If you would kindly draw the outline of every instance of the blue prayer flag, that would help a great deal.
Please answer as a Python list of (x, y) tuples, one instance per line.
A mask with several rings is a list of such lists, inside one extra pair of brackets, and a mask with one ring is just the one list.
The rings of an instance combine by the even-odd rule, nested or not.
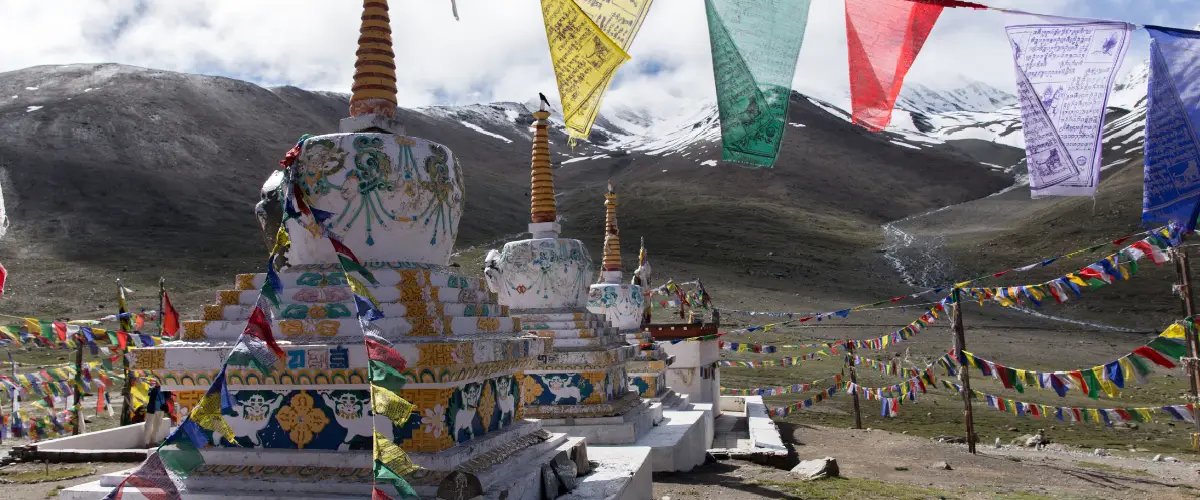
[(1151, 38), (1150, 73), (1144, 146), (1145, 172), (1142, 222), (1146, 225), (1175, 221), (1187, 231), (1192, 231), (1195, 227), (1200, 198), (1200, 98), (1200, 32), (1152, 26), (1145, 26)]

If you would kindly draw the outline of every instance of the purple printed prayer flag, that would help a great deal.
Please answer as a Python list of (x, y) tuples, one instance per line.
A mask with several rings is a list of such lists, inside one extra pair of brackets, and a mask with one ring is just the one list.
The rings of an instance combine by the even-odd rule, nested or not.
[(1133, 26), (1119, 22), (1093, 22), (1070, 18), (1048, 17), (1052, 24), (1014, 25), (1006, 28), (1013, 53), (1025, 140), (1031, 193), (1033, 198), (1048, 196), (1094, 196), (1098, 185), (1102, 150), (1102, 130), (1108, 97), (1117, 71), (1124, 57)]

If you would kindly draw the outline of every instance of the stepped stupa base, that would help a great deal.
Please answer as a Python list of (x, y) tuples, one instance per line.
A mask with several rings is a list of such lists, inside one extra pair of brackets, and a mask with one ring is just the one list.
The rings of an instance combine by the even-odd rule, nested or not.
[[(634, 447), (589, 453), (586, 439), (544, 431), (535, 421), (523, 423), (472, 443), (438, 453), (410, 453), (411, 460), (422, 467), (408, 479), (421, 499), (436, 499), (439, 485), (453, 469), (478, 477), (486, 499), (542, 500), (542, 468), (561, 453), (590, 462), (588, 471), (578, 477), (579, 485), (565, 498), (592, 499), (642, 499), (651, 496), (651, 449)], [(201, 451), (207, 462), (184, 480), (183, 499), (275, 499), (292, 498), (333, 499), (365, 498), (371, 495), (371, 459), (369, 451), (338, 452), (324, 450), (206, 449)], [(105, 496), (130, 473), (133, 469), (103, 475), (100, 480), (63, 490), (58, 496), (68, 499), (93, 499)], [(124, 498), (141, 498), (136, 490), (125, 489)]]

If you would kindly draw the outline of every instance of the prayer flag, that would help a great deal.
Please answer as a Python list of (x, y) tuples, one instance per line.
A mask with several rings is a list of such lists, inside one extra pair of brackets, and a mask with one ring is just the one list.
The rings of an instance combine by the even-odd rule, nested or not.
[[(547, 39), (563, 108), (564, 124), (572, 138), (587, 138), (598, 111), (603, 94), (616, 71), (629, 57), (625, 50), (604, 31), (580, 6), (575, 0), (542, 0), (541, 4)], [(610, 11), (616, 7), (607, 5), (593, 7), (598, 11)], [(640, 20), (629, 34), (630, 42), (640, 24)], [(642, 8), (648, 8), (649, 0)]]
[(126, 298), (127, 289), (123, 286), (119, 285), (118, 305), (119, 309), (118, 317), (119, 323), (119, 329), (126, 332), (134, 329), (130, 319), (130, 315), (127, 307)]
[(1133, 26), (1123, 22), (1093, 22), (1077, 19), (1052, 17), (1053, 23), (1009, 26), (1006, 29), (1013, 53), (1029, 169), (1030, 190), (1033, 198), (1048, 196), (1094, 196), (1099, 180), (1102, 146), (1102, 131), (1107, 101), (1117, 70), (1121, 65)]
[(943, 9), (941, 5), (895, 0), (845, 0), (845, 9), (853, 122), (873, 131), (881, 131), (888, 125), (894, 105), (906, 75)]
[(163, 297), (163, 331), (167, 334), (174, 336), (179, 332), (180, 324), (178, 311), (173, 306), (168, 295), (164, 290)]
[(806, 29), (811, 0), (706, 0), (705, 4), (722, 134), (722, 160), (747, 164), (758, 167), (772, 167), (776, 161), (786, 127), (795, 67)]
[(330, 234), (328, 238), (331, 243), (337, 255), (344, 272), (347, 274), (353, 271), (358, 273), (368, 280), (372, 284), (378, 285), (379, 283), (370, 271), (359, 261), (350, 248), (345, 245), (335, 237)]
[(1195, 229), (1198, 209), (1200, 209), (1200, 32), (1153, 26), (1145, 26), (1151, 38), (1150, 71), (1144, 146), (1145, 171), (1142, 224), (1175, 222), (1189, 232)]

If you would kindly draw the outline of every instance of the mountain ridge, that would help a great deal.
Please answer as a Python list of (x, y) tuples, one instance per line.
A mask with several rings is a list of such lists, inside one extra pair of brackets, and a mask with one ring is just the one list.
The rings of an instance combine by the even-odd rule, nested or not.
[[(164, 268), (188, 284), (180, 300), (199, 304), (237, 272), (260, 269), (265, 251), (253, 211), (261, 185), (301, 134), (334, 132), (348, 107), (344, 94), (279, 87), (270, 89), (233, 79), (102, 64), (37, 67), (0, 74), (0, 96), (19, 96), (0, 99), (0, 179), (13, 224), (0, 246), (0, 259), (11, 269), (8, 306), (33, 312), (54, 307), (77, 311), (79, 289), (101, 298), (92, 277), (124, 271), (128, 283), (153, 285)], [(870, 133), (829, 112), (831, 105), (793, 92), (787, 134), (775, 169), (749, 169), (720, 163), (719, 127), (712, 108), (695, 109), (701, 127), (680, 122), (680, 131), (708, 134), (698, 141), (684, 134), (676, 144), (652, 144), (667, 137), (638, 135), (636, 128), (655, 125), (631, 115), (602, 115), (592, 135), (603, 139), (570, 147), (560, 124), (551, 128), (551, 148), (564, 233), (598, 249), (603, 235), (603, 186), (611, 178), (620, 192), (623, 234), (644, 235), (659, 268), (774, 289), (796, 288), (796, 278), (857, 294), (856, 281), (886, 282), (887, 269), (877, 257), (879, 223), (984, 196), (1011, 185), (1011, 176), (987, 167), (950, 148), (901, 145), (895, 135)], [(526, 231), (531, 118), (527, 102), (401, 109), (398, 116), (409, 134), (446, 144), (463, 163), (468, 206), (459, 227), (458, 247), (471, 247)], [(632, 261), (635, 250), (629, 243), (624, 249)]]

